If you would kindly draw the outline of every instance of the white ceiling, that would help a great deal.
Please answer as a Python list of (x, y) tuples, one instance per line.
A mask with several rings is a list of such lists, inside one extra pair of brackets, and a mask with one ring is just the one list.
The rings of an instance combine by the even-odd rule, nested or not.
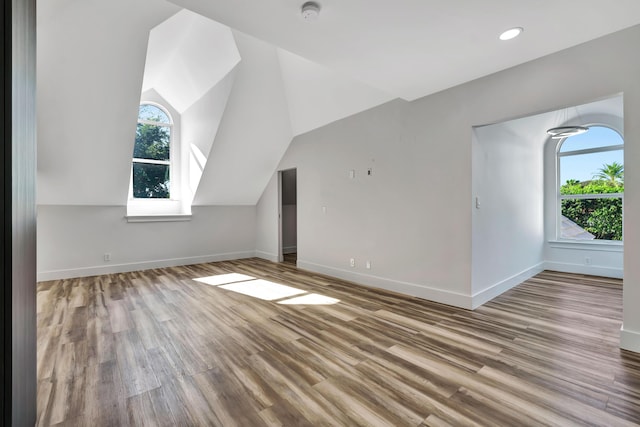
[[(322, 7), (319, 19), (311, 24), (300, 17), (300, 8), (304, 0), (170, 0), (176, 4), (187, 8), (371, 86), (398, 97), (412, 100), (546, 55), (640, 23), (640, 0), (541, 0), (529, 1), (493, 0), (318, 0)], [(498, 36), (502, 31), (515, 26), (525, 27), (525, 31), (519, 38), (506, 42), (499, 41)]]
[(180, 113), (184, 112), (227, 75), (241, 59), (229, 28), (216, 22), (186, 10), (183, 10), (152, 29), (149, 36), (142, 92), (153, 88)]

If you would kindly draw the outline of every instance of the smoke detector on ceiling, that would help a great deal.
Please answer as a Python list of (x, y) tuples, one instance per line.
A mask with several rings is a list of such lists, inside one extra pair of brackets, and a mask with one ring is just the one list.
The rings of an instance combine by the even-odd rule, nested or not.
[(317, 2), (310, 1), (303, 4), (301, 10), (301, 14), (303, 18), (307, 21), (317, 21), (320, 11), (320, 6)]

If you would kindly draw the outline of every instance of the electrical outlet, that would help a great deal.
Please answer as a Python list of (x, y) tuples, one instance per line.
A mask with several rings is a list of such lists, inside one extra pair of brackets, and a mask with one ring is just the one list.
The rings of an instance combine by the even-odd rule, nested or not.
[(366, 263), (366, 269), (371, 269), (371, 261), (367, 260)]
[(104, 261), (107, 262), (111, 261), (111, 253), (104, 253), (103, 258)]
[(350, 260), (350, 267), (353, 267), (351, 268), (355, 267), (355, 260), (356, 259), (352, 258)]

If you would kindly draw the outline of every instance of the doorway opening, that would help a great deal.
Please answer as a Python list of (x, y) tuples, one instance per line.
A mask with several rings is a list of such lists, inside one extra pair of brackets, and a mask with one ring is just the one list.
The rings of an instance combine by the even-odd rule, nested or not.
[(297, 169), (287, 169), (279, 172), (279, 218), (280, 222), (279, 227), (280, 231), (279, 242), (279, 261), (296, 265), (297, 261)]

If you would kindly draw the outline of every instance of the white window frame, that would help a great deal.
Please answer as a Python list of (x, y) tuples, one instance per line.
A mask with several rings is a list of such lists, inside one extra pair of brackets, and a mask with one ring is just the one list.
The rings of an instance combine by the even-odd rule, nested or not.
[[(170, 128), (169, 129), (169, 161), (137, 158), (133, 157), (132, 159), (131, 172), (131, 178), (129, 196), (129, 201), (143, 201), (146, 203), (153, 203), (158, 201), (177, 200), (173, 197), (175, 189), (174, 182), (175, 159), (174, 136), (174, 121), (168, 109), (162, 105), (154, 102), (144, 101), (139, 104), (139, 107), (145, 105), (151, 105), (163, 111), (169, 119), (169, 123), (138, 119), (136, 124), (145, 124)], [(133, 167), (134, 163), (169, 165), (169, 198), (136, 198), (133, 194)]]
[[(182, 175), (185, 173), (179, 137), (180, 129), (178, 120), (180, 116), (177, 112), (171, 113), (171, 109), (161, 103), (150, 100), (142, 100), (139, 105), (152, 105), (163, 111), (169, 119), (170, 123), (141, 120), (137, 119), (136, 123), (148, 123), (153, 125), (170, 126), (170, 142), (169, 161), (162, 161), (146, 159), (132, 158), (130, 174), (127, 208), (125, 217), (129, 223), (142, 222), (157, 222), (188, 221), (192, 218), (190, 206), (185, 206), (182, 198), (183, 194), (182, 186), (184, 182)], [(134, 162), (150, 164), (169, 164), (170, 198), (133, 198), (133, 166)]]
[[(561, 235), (562, 211), (562, 200), (620, 198), (624, 207), (624, 193), (583, 194), (571, 195), (564, 195), (560, 194), (561, 180), (561, 173), (560, 161), (562, 157), (581, 155), (612, 151), (622, 151), (624, 156), (624, 137), (617, 129), (605, 124), (591, 124), (587, 127), (602, 127), (607, 128), (617, 133), (623, 141), (623, 144), (610, 145), (578, 150), (564, 152), (560, 152), (563, 143), (568, 139), (567, 137), (560, 139), (556, 147), (556, 241), (569, 243), (591, 245), (600, 245), (605, 244), (622, 245), (624, 241), (610, 240), (580, 240), (564, 238)], [(624, 208), (622, 221), (624, 231)]]

